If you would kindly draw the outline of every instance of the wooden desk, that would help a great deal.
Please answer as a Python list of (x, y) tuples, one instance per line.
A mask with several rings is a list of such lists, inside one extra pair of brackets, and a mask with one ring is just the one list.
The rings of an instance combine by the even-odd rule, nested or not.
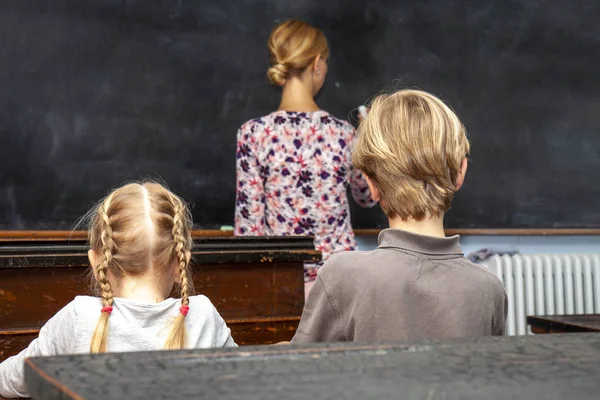
[(527, 322), (531, 327), (532, 332), (537, 334), (554, 333), (585, 332), (600, 332), (600, 314), (590, 314), (586, 315), (567, 315), (545, 316), (527, 316)]
[[(208, 296), (231, 328), (235, 340), (239, 345), (266, 344), (291, 339), (297, 327), (304, 305), (303, 263), (320, 260), (320, 253), (315, 251), (312, 239), (307, 237), (238, 238), (234, 237), (196, 237), (193, 252), (193, 274), (194, 284), (197, 292)], [(89, 270), (85, 240), (58, 240), (15, 240), (0, 242), (0, 361), (24, 348), (36, 337), (42, 325), (61, 308), (77, 295), (90, 293)]]
[(232, 350), (202, 350), (69, 356), (30, 359), (26, 363), (26, 381), (33, 398), (48, 399), (82, 398), (103, 400), (109, 398), (147, 399), (151, 398), (262, 399), (452, 399), (459, 398), (496, 399), (528, 398), (561, 399), (597, 399), (600, 392), (600, 335), (592, 334), (550, 335), (526, 337), (503, 337), (455, 342), (422, 342), (386, 345), (328, 344), (301, 346), (265, 346)]

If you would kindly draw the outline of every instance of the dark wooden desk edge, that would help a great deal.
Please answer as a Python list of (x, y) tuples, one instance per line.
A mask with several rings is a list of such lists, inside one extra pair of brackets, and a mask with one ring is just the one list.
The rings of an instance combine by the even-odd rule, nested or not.
[[(458, 235), (465, 236), (596, 236), (600, 235), (600, 229), (594, 228), (559, 228), (537, 229), (498, 229), (450, 228), (445, 230), (448, 236)], [(86, 231), (50, 230), (4, 230), (0, 232), (0, 242), (20, 241), (29, 240), (33, 241), (38, 240), (48, 241), (81, 240), (86, 240)], [(233, 237), (233, 231), (215, 230), (194, 230), (192, 234), (194, 238), (211, 237)], [(354, 229), (355, 235), (368, 236), (377, 236), (382, 229)]]
[[(260, 359), (264, 361), (273, 356), (278, 358), (282, 356), (296, 356), (300, 355), (309, 356), (316, 353), (322, 356), (329, 354), (345, 354), (358, 356), (362, 353), (371, 354), (375, 351), (402, 353), (408, 352), (413, 354), (435, 352), (441, 350), (445, 352), (453, 348), (458, 352), (480, 355), (485, 353), (484, 349), (489, 345), (502, 347), (506, 345), (515, 349), (524, 345), (541, 346), (548, 351), (543, 355), (554, 354), (552, 344), (598, 344), (600, 335), (587, 333), (567, 334), (547, 336), (501, 337), (487, 337), (465, 340), (449, 340), (445, 341), (431, 340), (365, 344), (357, 343), (328, 343), (281, 346), (252, 346), (241, 348), (215, 349), (200, 349), (135, 353), (136, 357), (148, 360), (160, 353), (162, 359), (183, 360), (189, 366), (187, 360), (193, 359), (214, 360), (221, 360), (227, 362), (232, 359)], [(54, 360), (74, 356), (63, 355), (49, 358), (33, 358), (26, 364), (28, 368), (36, 366), (36, 372), (40, 370), (46, 371), (48, 364)], [(77, 355), (78, 358), (103, 357), (120, 357), (117, 352), (104, 355)]]
[[(532, 331), (537, 330), (542, 330), (549, 331), (554, 329), (562, 331), (566, 333), (571, 332), (599, 332), (599, 330), (591, 327), (569, 322), (553, 320), (552, 317), (554, 316), (527, 316), (526, 320), (528, 325), (531, 325)], [(555, 316), (558, 317), (565, 317), (563, 316)]]
[[(551, 341), (578, 342), (600, 342), (600, 335), (591, 333), (568, 333), (557, 335), (552, 335), (552, 339), (542, 336), (487, 336), (474, 339), (422, 340), (414, 340), (370, 343), (348, 342), (332, 342), (297, 344), (291, 344), (284, 346), (256, 345), (233, 348), (194, 349), (178, 350), (161, 350), (137, 352), (134, 355), (147, 356), (154, 354), (161, 354), (166, 358), (203, 358), (220, 359), (237, 358), (241, 355), (247, 359), (255, 357), (265, 358), (272, 356), (309, 354), (313, 353), (332, 354), (338, 353), (347, 354), (358, 354), (375, 351), (384, 350), (407, 353), (429, 352), (442, 349), (455, 348), (473, 348), (495, 344), (505, 344), (517, 343), (522, 346), (525, 341), (529, 344), (544, 343)], [(35, 363), (38, 359), (45, 363), (51, 358), (60, 358), (69, 357), (73, 355), (61, 355), (49, 357), (35, 357), (31, 359)], [(75, 357), (88, 357), (96, 355), (82, 354)], [(129, 353), (105, 353), (113, 355)]]
[(31, 370), (33, 372), (46, 381), (53, 387), (60, 392), (63, 393), (71, 399), (76, 400), (83, 400), (83, 398), (76, 393), (72, 391), (66, 386), (60, 383), (59, 381), (52, 377), (40, 368), (30, 359), (26, 359), (25, 362), (26, 370), (28, 366)]
[[(231, 236), (213, 236), (195, 235), (192, 252), (193, 258), (193, 264), (259, 263), (275, 263), (318, 262), (322, 259), (321, 253), (314, 248), (314, 238), (307, 236), (235, 237)], [(84, 232), (72, 234), (68, 232), (46, 232), (45, 236), (38, 232), (34, 232), (28, 239), (22, 231), (16, 235), (0, 237), (0, 268), (12, 268), (29, 267), (30, 265), (51, 266), (63, 263), (57, 266), (70, 266), (87, 265), (87, 255), (88, 247)]]
[[(278, 268), (283, 265), (287, 266), (299, 263), (316, 263), (322, 260), (321, 253), (313, 249), (311, 250), (289, 250), (239, 251), (225, 252), (221, 251), (207, 252), (192, 252), (191, 268), (201, 268), (207, 265), (223, 265), (228, 266), (232, 264), (272, 264)], [(0, 270), (5, 269), (47, 268), (51, 267), (62, 268), (85, 268), (89, 266), (86, 254), (79, 253), (75, 254), (47, 254), (37, 255), (33, 254), (13, 255), (0, 255)]]

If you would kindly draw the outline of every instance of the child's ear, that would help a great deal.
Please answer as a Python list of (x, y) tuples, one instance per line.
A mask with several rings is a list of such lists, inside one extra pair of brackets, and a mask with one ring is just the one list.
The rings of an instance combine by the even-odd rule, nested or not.
[(457, 191), (461, 188), (464, 183), (468, 165), (468, 161), (466, 157), (462, 160), (456, 181), (456, 189)]
[(97, 279), (97, 272), (98, 262), (99, 258), (97, 253), (93, 250), (91, 248), (88, 252), (88, 259), (90, 263), (94, 276), (95, 279)]
[(378, 188), (370, 178), (365, 174), (363, 174), (370, 190), (372, 199), (377, 202), (381, 201), (380, 200), (380, 192)]
[(178, 264), (176, 257), (174, 261), (172, 264), (172, 276), (173, 280), (176, 284), (180, 284), (181, 282), (179, 266), (179, 262)]

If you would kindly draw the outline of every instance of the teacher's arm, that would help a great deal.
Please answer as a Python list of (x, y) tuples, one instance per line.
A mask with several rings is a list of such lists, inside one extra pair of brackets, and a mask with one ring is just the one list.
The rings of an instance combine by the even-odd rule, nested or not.
[(352, 164), (352, 152), (354, 147), (356, 131), (354, 129), (350, 124), (345, 125), (346, 131), (346, 135), (348, 144), (345, 155), (347, 163), (350, 167), (349, 180), (349, 184), (352, 196), (354, 199), (361, 207), (368, 208), (373, 207), (379, 203), (373, 199), (372, 195), (366, 180), (362, 172), (354, 167)]
[(249, 122), (240, 128), (237, 135), (236, 168), (236, 194), (235, 217), (235, 225), (234, 234), (237, 236), (265, 236), (265, 202), (264, 181), (260, 173), (260, 165), (258, 155), (257, 141), (253, 136), (254, 133)]

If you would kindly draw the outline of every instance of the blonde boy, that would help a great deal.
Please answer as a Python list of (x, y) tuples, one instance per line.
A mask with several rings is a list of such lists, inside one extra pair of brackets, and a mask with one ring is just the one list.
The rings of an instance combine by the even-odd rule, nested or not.
[(353, 155), (354, 165), (365, 173), (374, 199), (378, 200), (389, 221), (390, 228), (380, 232), (378, 249), (370, 252), (349, 252), (334, 254), (322, 268), (307, 300), (298, 330), (292, 342), (351, 341), (369, 342), (391, 340), (461, 338), (504, 334), (507, 308), (507, 298), (502, 284), (495, 275), (463, 258), (458, 236), (445, 238), (443, 223), (444, 214), (449, 209), (454, 194), (463, 184), (467, 168), (466, 156), (470, 149), (464, 127), (453, 111), (435, 96), (419, 90), (402, 90), (392, 94), (379, 96), (373, 101), (370, 112), (359, 128), (359, 136)]

